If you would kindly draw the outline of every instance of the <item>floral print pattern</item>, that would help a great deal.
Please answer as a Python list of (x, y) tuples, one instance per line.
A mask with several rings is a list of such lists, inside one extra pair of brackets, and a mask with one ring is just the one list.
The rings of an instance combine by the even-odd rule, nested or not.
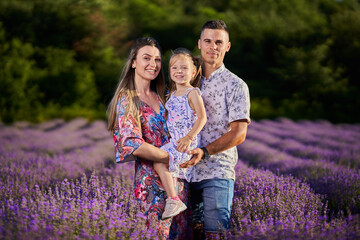
[[(176, 142), (181, 138), (187, 135), (194, 125), (194, 124), (197, 119), (196, 111), (195, 113), (190, 106), (188, 100), (188, 95), (192, 90), (199, 91), (200, 95), (201, 93), (199, 88), (188, 88), (186, 94), (179, 96), (174, 95), (176, 91), (172, 93), (165, 106), (168, 111), (168, 115), (167, 124), (171, 137), (170, 142), (164, 145), (161, 149), (169, 153), (169, 169), (173, 177), (181, 178), (186, 180), (189, 182), (191, 181), (192, 173), (194, 167), (184, 168), (179, 168), (179, 165), (191, 159), (191, 155), (177, 151), (176, 148), (177, 147)], [(200, 141), (200, 137), (198, 134), (193, 140), (190, 145), (189, 150), (199, 147)]]
[[(147, 226), (156, 228), (160, 239), (185, 239), (189, 237), (190, 232), (187, 228), (191, 220), (190, 215), (190, 211), (186, 211), (173, 218), (165, 220), (161, 220), (161, 216), (165, 205), (166, 193), (163, 188), (159, 177), (153, 167), (153, 162), (147, 160), (133, 157), (132, 153), (145, 142), (149, 143), (157, 147), (160, 147), (168, 142), (169, 138), (165, 118), (165, 109), (158, 96), (160, 108), (160, 114), (156, 113), (151, 107), (144, 102), (141, 102), (140, 111), (141, 130), (130, 113), (125, 122), (123, 117), (129, 100), (124, 96), (119, 99), (117, 106), (118, 122), (118, 127), (113, 133), (115, 145), (115, 150), (116, 160), (118, 163), (135, 160), (135, 172), (134, 195), (147, 218)], [(182, 201), (187, 205), (189, 200), (189, 184), (182, 179), (175, 179), (175, 189), (178, 193)]]
[[(246, 119), (250, 124), (250, 100), (248, 87), (245, 82), (222, 65), (222, 66), (212, 73), (208, 80), (202, 75), (201, 86), (202, 95), (208, 120), (200, 133), (201, 137), (201, 146), (205, 147), (219, 138), (230, 130), (230, 123), (235, 120)], [(222, 179), (235, 179), (235, 166), (237, 162), (238, 156), (236, 147), (233, 147), (220, 153), (212, 155), (207, 159), (202, 160), (195, 166), (192, 181), (197, 182), (207, 179), (219, 178)]]

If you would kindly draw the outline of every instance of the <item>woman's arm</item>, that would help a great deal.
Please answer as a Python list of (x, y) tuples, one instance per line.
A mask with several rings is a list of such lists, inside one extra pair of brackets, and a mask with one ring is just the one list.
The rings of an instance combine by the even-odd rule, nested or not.
[(169, 156), (167, 152), (160, 149), (150, 144), (145, 142), (143, 138), (141, 128), (139, 127), (132, 114), (129, 114), (125, 121), (123, 116), (126, 111), (126, 107), (129, 102), (126, 96), (119, 99), (117, 108), (118, 120), (117, 118), (119, 128), (114, 133), (115, 146), (116, 152), (117, 162), (122, 162), (135, 160), (135, 157), (137, 157), (151, 161), (158, 162), (168, 163)]
[(169, 156), (168, 152), (162, 150), (148, 143), (144, 142), (143, 144), (136, 149), (133, 153), (134, 156), (137, 157), (151, 161), (164, 163), (168, 164), (169, 160)]
[(192, 90), (188, 95), (188, 99), (190, 107), (195, 111), (197, 115), (197, 119), (194, 124), (190, 131), (189, 131), (185, 137), (178, 140), (177, 143), (178, 144), (177, 149), (179, 152), (183, 152), (187, 151), (189, 147), (191, 142), (197, 134), (199, 134), (202, 129), (206, 123), (207, 119), (206, 113), (204, 105), (203, 100), (198, 90)]

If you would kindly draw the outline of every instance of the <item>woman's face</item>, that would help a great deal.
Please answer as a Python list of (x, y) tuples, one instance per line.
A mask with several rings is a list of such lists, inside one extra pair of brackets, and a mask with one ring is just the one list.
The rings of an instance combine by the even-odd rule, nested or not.
[(145, 46), (139, 49), (135, 60), (133, 60), (132, 66), (135, 70), (135, 79), (144, 80), (148, 80), (150, 81), (155, 79), (158, 75), (160, 71), (161, 67), (161, 57), (159, 49), (153, 46)]

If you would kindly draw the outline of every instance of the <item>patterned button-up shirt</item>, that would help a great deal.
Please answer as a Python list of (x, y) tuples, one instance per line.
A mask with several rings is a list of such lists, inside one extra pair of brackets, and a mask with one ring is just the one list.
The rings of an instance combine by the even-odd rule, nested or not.
[[(206, 146), (218, 139), (230, 130), (230, 123), (236, 120), (245, 119), (250, 123), (250, 100), (248, 86), (244, 81), (231, 72), (223, 65), (212, 73), (208, 80), (203, 76), (201, 80), (201, 87), (202, 95), (207, 115), (207, 122), (200, 133), (201, 137), (201, 146)], [(234, 169), (238, 159), (237, 148), (232, 146), (232, 148), (211, 156), (207, 159), (202, 160), (196, 165), (193, 177), (192, 182), (198, 182), (207, 179), (219, 178), (222, 179), (235, 179), (235, 171)]]

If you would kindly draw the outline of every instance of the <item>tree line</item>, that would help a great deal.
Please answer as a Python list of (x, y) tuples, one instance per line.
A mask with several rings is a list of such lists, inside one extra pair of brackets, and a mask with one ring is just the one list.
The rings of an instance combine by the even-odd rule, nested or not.
[(360, 114), (356, 106), (360, 106), (359, 88), (360, 64), (360, 2), (355, 0), (225, 0), (221, 1), (201, 0), (196, 1), (182, 0), (0, 0), (0, 121), (7, 123), (23, 120), (38, 122), (54, 118), (69, 119), (80, 116), (90, 119), (104, 119), (106, 107), (111, 98), (132, 43), (138, 37), (151, 36), (157, 39), (162, 47), (164, 68), (167, 73), (167, 62), (172, 49), (183, 47), (190, 49), (196, 55), (200, 55), (196, 45), (202, 25), (208, 19), (223, 19), (230, 29), (231, 50), (225, 58), (225, 66), (246, 81), (250, 89), (251, 103), (251, 117), (255, 119), (285, 117), (296, 119), (326, 119), (333, 122), (359, 122)]

